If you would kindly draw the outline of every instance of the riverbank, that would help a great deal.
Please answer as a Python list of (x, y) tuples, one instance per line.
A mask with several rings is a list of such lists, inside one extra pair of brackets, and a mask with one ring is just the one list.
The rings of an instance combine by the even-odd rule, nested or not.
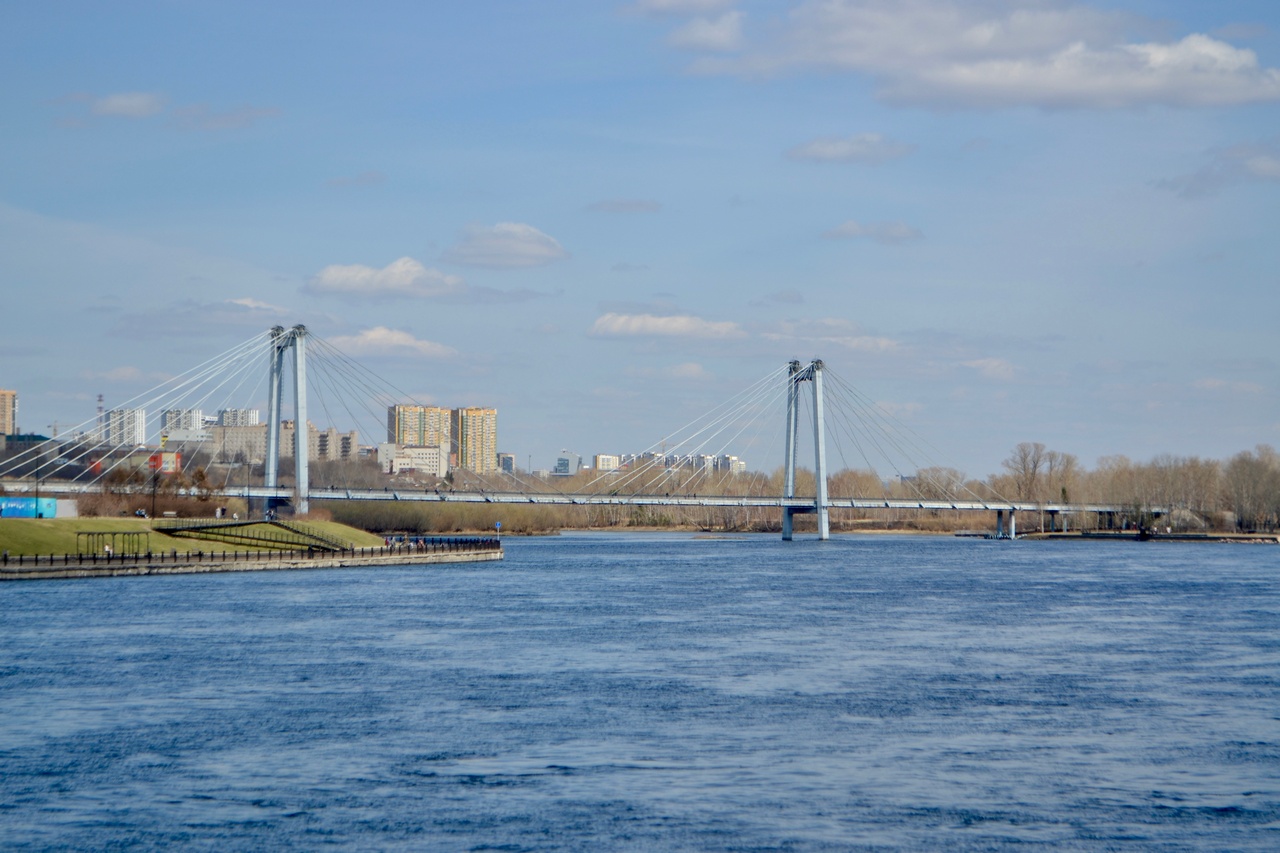
[(203, 551), (113, 555), (22, 555), (15, 557), (0, 557), (0, 581), (192, 574), (230, 572), (352, 568), (364, 568), (393, 565), (421, 565), (494, 561), (504, 559), (503, 547), (497, 538), (441, 537), (410, 544), (336, 551), (237, 551), (207, 552)]
[(1124, 541), (1208, 542), (1226, 542), (1268, 544), (1280, 544), (1280, 538), (1275, 534), (1213, 532), (1202, 533), (1135, 531), (1123, 531), (1033, 532), (1019, 535), (1019, 539), (1048, 540)]

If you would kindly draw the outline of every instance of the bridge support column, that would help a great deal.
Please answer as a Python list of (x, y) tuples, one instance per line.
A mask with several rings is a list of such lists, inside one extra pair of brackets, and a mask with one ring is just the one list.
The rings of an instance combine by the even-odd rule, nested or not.
[(1016, 539), (1016, 510), (1010, 508), (1009, 517), (1009, 526), (1008, 539)]
[[(305, 325), (297, 325), (287, 332), (280, 326), (273, 327), (270, 358), (267, 439), (264, 479), (267, 488), (279, 488), (280, 433), (282, 417), (283, 380), (285, 351), (293, 348), (295, 439), (294, 455), (295, 465), (296, 511), (304, 514), (309, 511), (309, 455), (307, 421), (305, 339), (307, 332)], [(267, 499), (266, 507), (271, 507), (271, 500)]]
[[(797, 414), (798, 382), (795, 377), (801, 370), (800, 361), (794, 360), (789, 363), (788, 379), (784, 467), (784, 498), (791, 498), (795, 496)], [(793, 520), (794, 512), (792, 507), (784, 507), (782, 521), (782, 540), (793, 541)]]
[(819, 540), (829, 540), (829, 509), (828, 504), (822, 376), (823, 362), (817, 359), (802, 369), (798, 360), (789, 362), (788, 372), (786, 442), (784, 462), (784, 498), (795, 498), (796, 451), (798, 419), (799, 382), (809, 381), (813, 383), (814, 407), (815, 478), (816, 489), (813, 507), (783, 507), (782, 537), (785, 542), (793, 540), (793, 518), (796, 513), (816, 512)]
[(284, 349), (288, 346), (284, 328), (277, 325), (271, 329), (272, 340), (271, 344), (269, 373), (267, 429), (264, 474), (264, 486), (275, 489), (278, 485), (278, 469), (283, 366)]
[(823, 361), (815, 360), (811, 365), (811, 380), (813, 384), (814, 396), (815, 477), (816, 483), (815, 508), (818, 518), (818, 540), (829, 540), (829, 516), (825, 443), (823, 379)]
[(1005, 535), (1004, 510), (998, 509), (996, 511), (996, 539), (1003, 539)]
[(292, 328), (294, 356), (295, 459), (295, 491), (296, 497), (295, 512), (305, 515), (309, 512), (309, 426), (307, 416), (305, 343), (307, 331), (305, 326), (298, 325)]

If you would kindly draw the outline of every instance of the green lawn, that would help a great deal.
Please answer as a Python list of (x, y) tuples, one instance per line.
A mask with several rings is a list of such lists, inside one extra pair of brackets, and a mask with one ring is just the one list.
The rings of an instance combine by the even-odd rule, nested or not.
[[(171, 537), (152, 529), (150, 519), (85, 517), (65, 519), (26, 519), (0, 518), (0, 551), (8, 551), (12, 556), (39, 554), (77, 554), (77, 533), (87, 532), (148, 533), (146, 548), (153, 552), (176, 550), (180, 552), (220, 550), (215, 542)], [(355, 547), (375, 547), (383, 545), (382, 537), (332, 521), (304, 521), (303, 525), (333, 538), (348, 542)], [(228, 550), (246, 547), (229, 545)]]

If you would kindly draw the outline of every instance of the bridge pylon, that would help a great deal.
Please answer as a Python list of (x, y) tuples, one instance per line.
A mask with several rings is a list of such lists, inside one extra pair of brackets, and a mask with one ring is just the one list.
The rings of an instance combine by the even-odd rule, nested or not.
[(278, 488), (280, 446), (281, 408), (285, 355), (288, 350), (293, 352), (294, 412), (295, 511), (305, 515), (309, 510), (309, 478), (308, 461), (309, 457), (306, 394), (306, 353), (305, 340), (308, 332), (304, 325), (297, 325), (287, 331), (281, 326), (272, 327), (271, 334), (267, 442), (265, 469), (265, 487)]
[(817, 513), (818, 519), (818, 539), (829, 540), (829, 508), (828, 503), (823, 396), (823, 361), (815, 360), (802, 368), (800, 361), (792, 360), (789, 365), (787, 380), (786, 440), (784, 470), (784, 498), (795, 498), (799, 387), (801, 382), (811, 382), (813, 391), (814, 440), (816, 489), (813, 506), (783, 506), (783, 541), (793, 540), (793, 516), (797, 514)]

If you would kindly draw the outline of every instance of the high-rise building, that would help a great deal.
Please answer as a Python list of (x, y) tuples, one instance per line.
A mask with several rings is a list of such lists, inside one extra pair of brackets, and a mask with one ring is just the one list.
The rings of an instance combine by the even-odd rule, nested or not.
[(497, 412), (495, 408), (467, 407), (451, 410), (451, 435), (453, 451), (456, 455), (456, 466), (482, 474), (495, 473), (497, 468), (496, 433)]
[(498, 453), (497, 456), (498, 469), (503, 473), (510, 474), (514, 474), (516, 470), (516, 466), (515, 455), (508, 453)]
[(411, 446), (432, 446), (449, 447), (451, 443), (451, 423), (450, 410), (446, 408), (408, 404), (399, 404), (388, 407), (388, 443)]
[(105, 413), (106, 425), (106, 443), (113, 446), (137, 446), (146, 444), (146, 409), (113, 409)]
[(167, 410), (162, 413), (162, 432), (168, 433), (172, 431), (191, 431), (203, 429), (203, 413), (201, 409), (175, 409)]
[(597, 471), (615, 471), (622, 467), (622, 461), (620, 456), (616, 454), (596, 454), (594, 458), (594, 466)]
[(570, 451), (564, 450), (561, 455), (557, 460), (555, 467), (552, 473), (557, 476), (573, 476), (580, 472), (582, 463), (579, 455)]
[(234, 409), (223, 409), (219, 411), (218, 420), (218, 426), (231, 427), (256, 426), (260, 423), (260, 411), (256, 409)]
[[(345, 433), (339, 433), (334, 427), (322, 432), (308, 420), (307, 425), (307, 452), (309, 461), (348, 459), (355, 458), (358, 452), (358, 434), (355, 430)], [(290, 458), (295, 456), (297, 443), (296, 422), (292, 420), (283, 420), (280, 426), (280, 456)], [(265, 431), (268, 425), (262, 425), (265, 445)]]
[(17, 418), (18, 404), (16, 391), (0, 389), (0, 436), (4, 436), (18, 433)]

